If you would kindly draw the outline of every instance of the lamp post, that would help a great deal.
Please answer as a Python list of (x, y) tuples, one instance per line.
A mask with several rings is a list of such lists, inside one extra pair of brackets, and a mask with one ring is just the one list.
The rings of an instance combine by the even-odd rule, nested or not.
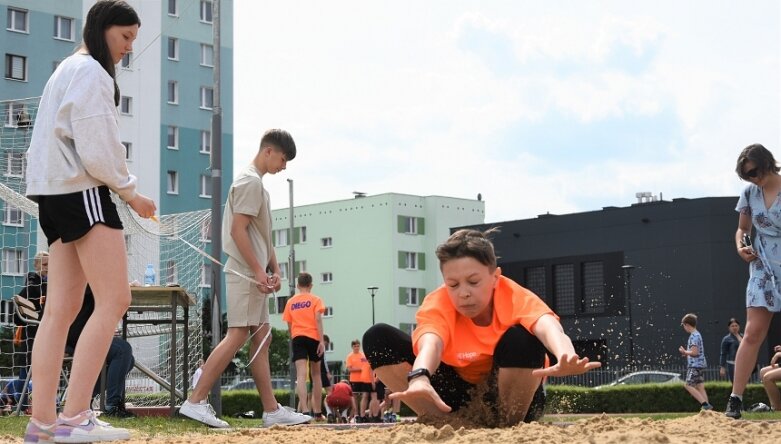
[(376, 286), (369, 286), (371, 287), (367, 287), (367, 288), (370, 292), (372, 303), (372, 325), (376, 324), (375, 323), (375, 306), (374, 301), (375, 293), (378, 289), (378, 287)]
[(624, 275), (624, 286), (627, 309), (629, 329), (629, 360), (630, 366), (635, 366), (634, 345), (634, 334), (632, 312), (631, 287), (631, 271), (636, 268), (634, 265), (627, 265), (621, 265)]

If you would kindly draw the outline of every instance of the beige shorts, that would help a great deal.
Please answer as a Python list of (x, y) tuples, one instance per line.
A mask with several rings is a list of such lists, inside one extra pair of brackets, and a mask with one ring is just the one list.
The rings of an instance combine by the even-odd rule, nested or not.
[[(225, 274), (228, 327), (238, 327), (257, 326), (269, 323), (269, 296), (260, 292), (255, 284), (226, 270)], [(254, 272), (243, 267), (230, 257), (226, 263), (226, 268), (235, 270), (244, 275), (252, 277)]]

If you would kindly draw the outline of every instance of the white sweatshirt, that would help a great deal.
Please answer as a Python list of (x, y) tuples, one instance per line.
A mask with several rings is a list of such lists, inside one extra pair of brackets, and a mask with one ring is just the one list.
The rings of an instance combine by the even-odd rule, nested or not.
[(39, 195), (53, 195), (73, 193), (105, 184), (125, 201), (132, 200), (136, 195), (136, 177), (130, 174), (127, 169), (125, 148), (120, 139), (118, 124), (118, 114), (114, 101), (114, 84), (112, 78), (94, 58), (87, 54), (76, 53), (65, 59), (58, 67), (47, 82), (40, 101), (27, 158), (26, 179), (27, 185), (26, 194), (35, 201)]

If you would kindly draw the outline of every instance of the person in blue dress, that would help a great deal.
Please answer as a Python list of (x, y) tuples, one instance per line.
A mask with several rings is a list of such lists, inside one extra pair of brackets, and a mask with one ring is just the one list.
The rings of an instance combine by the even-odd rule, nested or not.
[[(781, 310), (781, 178), (778, 166), (771, 152), (760, 144), (754, 144), (745, 148), (738, 157), (736, 171), (739, 177), (749, 183), (740, 196), (736, 209), (739, 213), (739, 222), (735, 237), (737, 254), (749, 264), (750, 274), (746, 291), (747, 316), (744, 336), (739, 346), (735, 361), (735, 371), (732, 390), (725, 413), (728, 417), (740, 419), (742, 410), (742, 396), (756, 362), (759, 349), (766, 337), (773, 315)], [(750, 241), (752, 229), (756, 231), (754, 241)]]

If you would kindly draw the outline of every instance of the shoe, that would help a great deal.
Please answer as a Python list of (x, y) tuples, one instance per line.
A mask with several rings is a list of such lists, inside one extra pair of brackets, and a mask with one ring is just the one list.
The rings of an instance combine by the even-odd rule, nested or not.
[(47, 444), (54, 443), (53, 439), (54, 439), (55, 424), (44, 426), (36, 420), (32, 419), (28, 422), (23, 441), (26, 444)]
[(327, 422), (328, 424), (332, 424), (336, 423), (336, 418), (334, 414), (333, 413), (329, 413), (328, 415), (327, 413)]
[(321, 414), (323, 413), (314, 413), (310, 416), (312, 416), (312, 420), (319, 423), (326, 422), (326, 417)]
[(228, 423), (216, 417), (216, 413), (210, 404), (204, 400), (198, 403), (193, 403), (186, 400), (179, 409), (179, 414), (195, 420), (214, 428), (226, 428), (230, 427)]
[(284, 408), (279, 404), (277, 410), (273, 412), (264, 412), (262, 416), (264, 427), (270, 427), (274, 425), (295, 425), (307, 423), (313, 419), (310, 416), (289, 410)]
[(103, 413), (103, 416), (112, 417), (120, 419), (135, 418), (136, 416), (135, 414), (126, 410), (124, 406), (111, 406), (110, 408), (108, 405)]
[(116, 428), (105, 422), (98, 419), (92, 410), (86, 410), (72, 418), (68, 419), (60, 415), (55, 425), (54, 432), (54, 442), (59, 443), (85, 443), (101, 441), (123, 440), (130, 439), (131, 436), (129, 430), (122, 428)]
[(705, 404), (701, 406), (701, 410), (712, 410), (713, 408), (713, 406), (709, 403), (705, 403)]
[(735, 419), (740, 419), (742, 415), (742, 400), (735, 396), (730, 396), (725, 413), (726, 416)]

